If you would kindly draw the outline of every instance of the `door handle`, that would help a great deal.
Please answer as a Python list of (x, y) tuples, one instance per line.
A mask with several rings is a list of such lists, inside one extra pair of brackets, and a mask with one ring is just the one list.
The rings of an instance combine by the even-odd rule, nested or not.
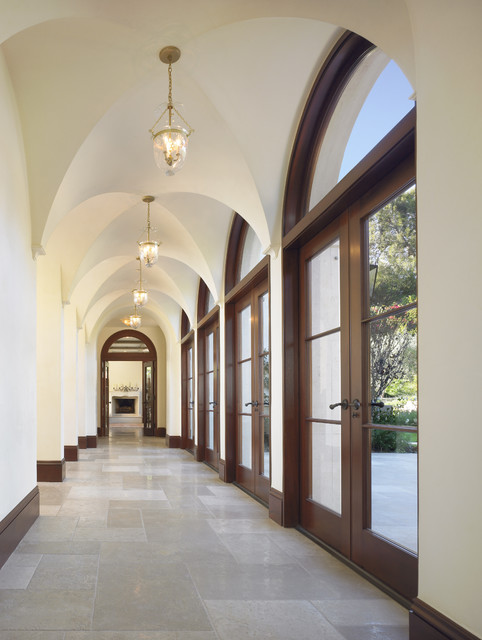
[(343, 400), (343, 401), (329, 405), (329, 408), (332, 410), (339, 406), (344, 410), (346, 410), (350, 407), (355, 408), (353, 409), (357, 410), (360, 408), (361, 404), (359, 400), (358, 399), (354, 399), (351, 403), (346, 399)]
[(370, 406), (375, 406), (381, 408), (385, 407), (384, 402), (381, 401), (377, 402), (369, 402)]
[(207, 404), (214, 406), (214, 407), (217, 406), (218, 403), (215, 401), (211, 401)]
[(249, 402), (245, 403), (245, 406), (251, 405), (255, 407), (258, 407), (259, 406), (259, 402), (257, 401), (253, 401), (255, 402)]

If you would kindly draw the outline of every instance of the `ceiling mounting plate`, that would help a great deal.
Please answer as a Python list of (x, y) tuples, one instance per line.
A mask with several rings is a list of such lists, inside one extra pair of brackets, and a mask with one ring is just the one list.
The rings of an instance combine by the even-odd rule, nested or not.
[(176, 62), (180, 58), (181, 52), (179, 48), (175, 46), (165, 46), (159, 53), (159, 57), (162, 62), (167, 64), (171, 64)]
[(154, 196), (148, 195), (147, 195), (142, 198), (143, 202), (149, 203), (154, 201), (155, 200)]

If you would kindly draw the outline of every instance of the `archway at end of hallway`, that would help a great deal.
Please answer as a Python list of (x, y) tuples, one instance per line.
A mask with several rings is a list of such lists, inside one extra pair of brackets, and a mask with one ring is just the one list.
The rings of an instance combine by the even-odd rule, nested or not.
[(138, 331), (127, 329), (112, 334), (105, 342), (101, 351), (100, 425), (98, 429), (98, 437), (105, 437), (109, 435), (109, 418), (113, 410), (111, 403), (113, 398), (110, 387), (109, 378), (109, 362), (141, 363), (142, 369), (142, 381), (140, 386), (134, 382), (138, 389), (129, 389), (126, 385), (122, 384), (115, 399), (118, 404), (117, 409), (132, 407), (131, 414), (142, 416), (143, 436), (165, 436), (157, 426), (157, 353), (153, 342), (144, 334)]

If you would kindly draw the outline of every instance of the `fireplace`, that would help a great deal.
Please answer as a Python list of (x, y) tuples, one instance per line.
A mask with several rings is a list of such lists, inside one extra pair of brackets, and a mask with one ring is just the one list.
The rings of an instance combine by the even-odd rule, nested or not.
[(114, 412), (117, 414), (136, 414), (135, 408), (136, 398), (122, 398), (116, 397), (118, 398), (114, 398)]
[(110, 417), (116, 421), (125, 422), (123, 421), (129, 422), (133, 420), (138, 421), (139, 418), (142, 418), (140, 411), (142, 407), (141, 400), (141, 391), (136, 392), (111, 393), (110, 397), (111, 401), (110, 406)]

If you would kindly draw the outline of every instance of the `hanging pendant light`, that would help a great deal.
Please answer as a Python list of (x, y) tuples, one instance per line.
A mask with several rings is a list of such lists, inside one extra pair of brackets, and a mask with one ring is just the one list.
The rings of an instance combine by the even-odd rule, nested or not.
[(134, 305), (138, 307), (142, 307), (147, 303), (148, 299), (148, 291), (143, 288), (142, 277), (142, 262), (139, 255), (136, 259), (139, 261), (139, 284), (137, 288), (133, 290), (133, 297)]
[(141, 325), (142, 319), (138, 311), (138, 309), (136, 305), (135, 307), (134, 314), (130, 315), (129, 318), (129, 324), (131, 328), (136, 329), (140, 327)]
[(150, 239), (150, 234), (151, 230), (150, 217), (150, 203), (156, 199), (152, 196), (144, 196), (142, 201), (147, 203), (147, 225), (146, 229), (147, 233), (147, 241), (138, 242), (139, 248), (139, 254), (141, 259), (144, 260), (146, 267), (150, 267), (157, 262), (158, 258), (159, 242)]
[(153, 141), (154, 158), (157, 165), (167, 176), (171, 176), (182, 168), (186, 157), (189, 137), (193, 130), (175, 107), (172, 100), (172, 64), (179, 60), (181, 53), (177, 47), (173, 46), (163, 47), (158, 56), (162, 62), (168, 65), (169, 88), (167, 105), (163, 112), (150, 130)]

